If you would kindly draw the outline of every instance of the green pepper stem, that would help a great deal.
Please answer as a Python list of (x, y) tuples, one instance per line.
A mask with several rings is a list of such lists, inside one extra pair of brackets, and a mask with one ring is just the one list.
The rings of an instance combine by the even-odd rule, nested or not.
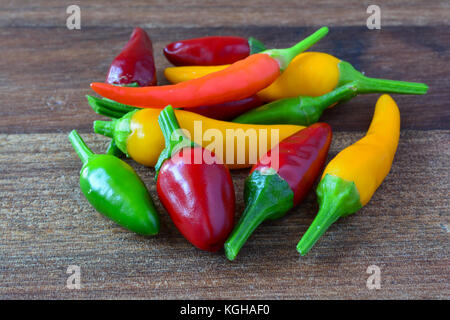
[(297, 250), (303, 257), (311, 249), (318, 240), (333, 223), (340, 217), (338, 208), (331, 203), (328, 202), (320, 207), (318, 214), (297, 245)]
[(238, 123), (265, 124), (272, 124), (276, 123), (283, 124), (291, 124), (308, 126), (318, 121), (324, 110), (334, 103), (350, 99), (357, 94), (356, 84), (352, 82), (338, 88), (328, 93), (321, 96), (315, 97), (299, 96), (301, 97), (280, 99), (254, 109), (250, 110), (231, 121)]
[[(357, 95), (357, 86), (356, 82), (352, 82), (345, 85), (338, 87), (332, 91), (321, 96), (311, 97), (304, 96), (299, 97), (299, 103), (297, 108), (292, 113), (292, 119), (298, 120), (293, 124), (308, 126), (319, 121), (320, 118), (325, 110), (333, 104), (349, 100)], [(294, 115), (299, 115), (295, 117)]]
[(278, 61), (280, 66), (280, 70), (284, 70), (288, 66), (292, 59), (302, 52), (309, 48), (325, 36), (329, 31), (328, 27), (322, 27), (311, 35), (299, 42), (295, 45), (289, 48), (281, 49), (272, 49), (261, 52), (267, 54)]
[(140, 87), (139, 83), (137, 82), (131, 82), (133, 83), (123, 84), (116, 84), (114, 85), (125, 87)]
[(117, 119), (121, 117), (129, 112), (140, 109), (139, 108), (119, 103), (115, 101), (109, 99), (103, 98), (99, 98), (92, 96), (86, 95), (89, 104), (93, 110), (97, 113), (108, 117)]
[(224, 245), (225, 252), (226, 256), (229, 260), (234, 260), (242, 247), (247, 240), (257, 227), (265, 220), (266, 220), (268, 215), (270, 215), (270, 210), (261, 210), (261, 206), (254, 203), (247, 206), (242, 214), (241, 218), (233, 231), (233, 232)]
[(262, 51), (266, 50), (266, 48), (264, 44), (260, 41), (252, 37), (251, 36), (248, 40), (249, 47), (250, 51), (249, 53), (250, 55), (253, 54), (258, 53)]
[(339, 65), (340, 76), (338, 86), (355, 80), (357, 84), (358, 93), (387, 93), (410, 94), (414, 94), (421, 95), (427, 93), (428, 87), (426, 84), (422, 83), (410, 82), (367, 77), (355, 69), (349, 62), (341, 61)]
[[(158, 122), (164, 137), (165, 141), (165, 148), (162, 152), (155, 166), (156, 175), (155, 177), (156, 179), (160, 168), (164, 161), (170, 158), (174, 152), (176, 152), (180, 149), (186, 147), (196, 147), (196, 144), (189, 140), (182, 132), (172, 107), (173, 106), (167, 105), (161, 112), (158, 118)], [(176, 137), (178, 139), (173, 139)]]
[(127, 113), (119, 119), (115, 119), (111, 121), (102, 121), (98, 120), (93, 123), (94, 132), (100, 134), (104, 135), (113, 139), (115, 144), (122, 152), (128, 156), (127, 147), (127, 142), (129, 137), (132, 133), (131, 126), (131, 120), (134, 114), (139, 111), (135, 110)]
[(120, 117), (118, 113), (117, 115), (116, 112), (108, 108), (105, 108), (98, 102), (102, 100), (95, 97), (94, 97), (86, 95), (87, 101), (88, 99), (88, 104), (89, 104), (95, 113), (111, 118), (116, 118)]
[(115, 140), (113, 137), (110, 142), (106, 151), (106, 154), (112, 155), (118, 157), (120, 157), (124, 155), (124, 154), (116, 144)]
[(411, 94), (421, 95), (427, 93), (428, 87), (426, 84), (385, 79), (370, 78), (364, 76), (359, 82), (358, 88), (361, 93), (388, 93)]
[(303, 256), (309, 252), (309, 251), (328, 228), (337, 220), (341, 217), (351, 214), (357, 211), (362, 207), (358, 190), (353, 182), (345, 180), (339, 177), (328, 174), (326, 174), (319, 184), (316, 191), (320, 206), (319, 212), (310, 226), (297, 245), (297, 251)]
[(107, 98), (100, 98), (102, 99), (96, 98), (102, 105), (116, 111), (126, 113), (140, 109), (142, 109), (134, 106), (123, 104)]
[(352, 98), (357, 95), (357, 87), (356, 82), (352, 82), (345, 85), (339, 87), (330, 92), (320, 96), (310, 98), (314, 101), (315, 100), (314, 106), (320, 111), (320, 114), (329, 107), (335, 103), (348, 100)]
[(225, 253), (229, 260), (234, 260), (243, 245), (258, 226), (264, 221), (268, 219), (276, 219), (282, 217), (287, 211), (293, 207), (293, 200), (294, 194), (288, 183), (276, 173), (274, 169), (270, 168), (263, 171), (256, 170), (246, 179), (244, 192), (246, 203), (246, 207), (238, 223), (224, 245)]
[[(183, 140), (187, 139), (186, 136), (179, 131), (181, 129), (178, 122), (173, 109), (170, 105), (162, 110), (158, 118), (158, 122), (159, 124), (165, 140), (165, 146), (168, 150), (171, 155), (175, 148), (179, 143), (181, 139)], [(173, 140), (173, 136), (175, 132), (180, 134), (177, 140)]]
[(90, 150), (76, 130), (72, 130), (69, 135), (68, 137), (74, 149), (78, 155), (84, 165), (94, 153)]
[(114, 138), (114, 134), (116, 122), (118, 120), (107, 121), (96, 120), (93, 124), (94, 132), (112, 138)]

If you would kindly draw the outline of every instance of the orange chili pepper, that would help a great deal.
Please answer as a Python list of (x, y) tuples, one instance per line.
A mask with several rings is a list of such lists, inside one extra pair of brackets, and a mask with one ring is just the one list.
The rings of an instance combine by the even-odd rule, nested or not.
[(268, 86), (280, 75), (280, 70), (284, 70), (292, 59), (301, 52), (307, 49), (322, 38), (328, 33), (328, 27), (323, 27), (291, 48), (266, 50), (262, 53), (252, 55), (231, 65), (230, 67), (204, 77), (183, 82), (178, 84), (154, 87), (122, 87), (101, 83), (92, 83), (91, 86), (93, 90), (102, 96), (125, 104), (142, 107), (162, 108), (170, 104), (175, 107), (186, 108), (222, 103), (247, 98)]

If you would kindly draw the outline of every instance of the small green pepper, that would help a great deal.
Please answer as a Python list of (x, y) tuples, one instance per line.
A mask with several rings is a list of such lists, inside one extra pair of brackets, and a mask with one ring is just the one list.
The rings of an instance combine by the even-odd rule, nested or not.
[(277, 100), (249, 111), (232, 120), (232, 122), (248, 124), (291, 124), (308, 126), (318, 121), (325, 109), (336, 103), (348, 100), (357, 95), (357, 90), (356, 83), (353, 82), (337, 88), (334, 90), (321, 96), (313, 97), (302, 96)]
[(112, 155), (108, 155), (94, 154), (87, 146), (74, 129), (69, 135), (69, 139), (83, 164), (80, 174), (80, 186), (83, 193), (89, 202), (96, 210), (122, 226), (140, 235), (154, 235), (158, 233), (160, 226), (159, 217), (155, 207), (146, 187), (134, 170), (127, 163)]

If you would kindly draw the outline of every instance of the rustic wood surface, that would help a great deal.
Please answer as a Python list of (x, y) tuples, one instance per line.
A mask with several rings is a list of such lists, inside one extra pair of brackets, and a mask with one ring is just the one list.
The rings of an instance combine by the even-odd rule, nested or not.
[[(449, 1), (378, 1), (382, 11), (382, 30), (368, 30), (365, 26), (367, 1), (226, 1), (132, 1), (81, 1), (82, 29), (74, 32), (65, 28), (66, 6), (59, 1), (0, 1), (0, 95), (0, 299), (73, 298), (138, 298), (161, 299), (200, 298), (351, 299), (450, 298), (449, 251), (450, 112), (448, 107), (450, 80)], [(92, 134), (92, 121), (100, 118), (87, 105), (83, 95), (90, 94), (89, 82), (103, 80), (110, 62), (127, 40), (134, 26), (145, 27), (153, 40), (160, 84), (164, 84), (163, 71), (168, 65), (161, 52), (165, 44), (180, 39), (214, 34), (254, 36), (273, 47), (288, 46), (323, 24), (331, 26), (330, 34), (313, 48), (319, 51), (326, 51), (352, 63), (355, 67), (370, 76), (424, 82), (431, 87), (426, 96), (394, 96), (402, 113), (402, 131), (398, 150), (391, 172), (368, 205), (357, 214), (341, 220), (329, 230), (306, 257), (300, 257), (294, 247), (314, 217), (317, 207), (315, 195), (312, 191), (305, 201), (282, 219), (265, 223), (251, 237), (234, 262), (228, 262), (222, 252), (212, 254), (196, 250), (179, 234), (159, 202), (155, 201), (161, 213), (162, 225), (160, 234), (152, 238), (140, 237), (124, 230), (94, 211), (83, 197), (78, 185), (80, 162), (68, 143), (67, 132), (76, 127), (94, 151), (103, 152), (107, 143), (107, 138)], [(322, 119), (333, 126), (334, 136), (329, 158), (362, 136), (369, 124), (378, 94), (358, 97), (326, 113)], [(80, 265), (82, 287), (79, 291), (66, 289), (68, 265)], [(366, 287), (367, 269), (372, 264), (381, 268), (381, 290), (370, 290)], [(233, 171), (237, 200), (237, 217), (243, 208), (242, 189), (248, 170)], [(153, 196), (157, 200), (152, 170), (127, 160), (143, 178)]]

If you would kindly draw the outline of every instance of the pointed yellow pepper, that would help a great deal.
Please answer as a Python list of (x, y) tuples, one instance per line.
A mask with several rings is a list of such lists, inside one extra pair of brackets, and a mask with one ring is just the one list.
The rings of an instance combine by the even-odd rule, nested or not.
[[(260, 125), (242, 124), (216, 120), (183, 110), (176, 110), (175, 113), (181, 128), (186, 129), (190, 139), (196, 143), (213, 152), (231, 169), (236, 169), (248, 167), (255, 164), (260, 154), (264, 154), (280, 141), (293, 134), (305, 128), (304, 126), (288, 125)], [(118, 148), (134, 160), (144, 165), (154, 167), (161, 152), (164, 148), (164, 137), (158, 125), (158, 117), (161, 111), (160, 109), (145, 108), (127, 113), (122, 118), (109, 121), (94, 121), (94, 132), (113, 138)], [(233, 153), (227, 158), (228, 147)], [(250, 139), (255, 140), (250, 143)]]
[(339, 218), (354, 213), (369, 202), (372, 196), (389, 172), (397, 149), (400, 131), (400, 113), (395, 101), (388, 95), (382, 95), (377, 102), (372, 122), (365, 137), (340, 152), (326, 167), (316, 191), (320, 205), (320, 209), (315, 219), (297, 245), (297, 250), (301, 255), (305, 255), (328, 228), (333, 223)]

